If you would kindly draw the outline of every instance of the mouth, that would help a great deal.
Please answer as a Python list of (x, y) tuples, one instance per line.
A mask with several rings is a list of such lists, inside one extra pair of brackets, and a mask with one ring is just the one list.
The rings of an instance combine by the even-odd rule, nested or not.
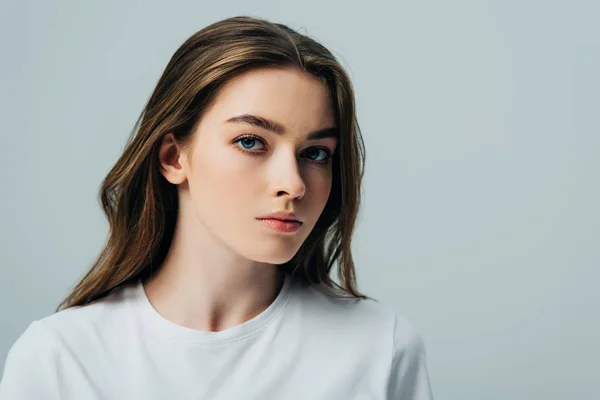
[(263, 225), (269, 228), (278, 232), (287, 233), (291, 233), (296, 232), (303, 223), (297, 220), (284, 219), (272, 218), (257, 218)]

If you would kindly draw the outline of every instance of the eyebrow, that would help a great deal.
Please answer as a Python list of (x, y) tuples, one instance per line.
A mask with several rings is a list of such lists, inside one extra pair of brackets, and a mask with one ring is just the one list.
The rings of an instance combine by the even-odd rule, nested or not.
[[(263, 117), (247, 114), (236, 116), (228, 119), (225, 123), (235, 123), (252, 125), (281, 135), (286, 133), (286, 130), (284, 126), (276, 122)], [(330, 137), (337, 138), (339, 137), (339, 130), (335, 127), (330, 127), (312, 132), (308, 135), (308, 139), (311, 140), (326, 138)]]

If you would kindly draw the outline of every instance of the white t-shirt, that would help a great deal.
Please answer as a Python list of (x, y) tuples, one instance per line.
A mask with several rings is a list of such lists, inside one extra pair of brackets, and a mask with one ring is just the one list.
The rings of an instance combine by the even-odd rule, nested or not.
[(282, 289), (272, 304), (259, 315), (237, 326), (218, 332), (200, 331), (178, 325), (162, 317), (149, 302), (141, 283), (117, 288), (107, 297), (94, 303), (64, 310), (32, 323), (13, 345), (8, 355), (0, 388), (0, 400), (76, 399), (81, 400), (108, 399), (207, 399), (216, 400), (251, 399), (262, 400), (273, 399), (334, 400), (367, 399), (432, 400), (422, 338), (412, 325), (389, 306), (376, 301), (336, 299), (287, 275)]

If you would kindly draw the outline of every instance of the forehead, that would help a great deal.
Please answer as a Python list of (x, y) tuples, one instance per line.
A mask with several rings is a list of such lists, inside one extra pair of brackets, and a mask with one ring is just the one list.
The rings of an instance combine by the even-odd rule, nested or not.
[(234, 78), (225, 84), (217, 94), (211, 107), (205, 116), (216, 122), (223, 122), (235, 115), (249, 114), (256, 115), (275, 120), (284, 125), (287, 129), (301, 131), (312, 131), (335, 125), (333, 108), (327, 87), (316, 78), (302, 71), (292, 68), (281, 68), (279, 69), (259, 69), (246, 72)]

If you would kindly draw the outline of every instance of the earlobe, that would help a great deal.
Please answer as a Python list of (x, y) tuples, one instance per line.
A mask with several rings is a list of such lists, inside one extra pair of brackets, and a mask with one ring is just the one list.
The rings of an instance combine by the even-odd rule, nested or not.
[(160, 167), (160, 171), (167, 181), (176, 185), (185, 182), (186, 176), (182, 163), (184, 156), (172, 133), (167, 133), (162, 139), (158, 155)]

